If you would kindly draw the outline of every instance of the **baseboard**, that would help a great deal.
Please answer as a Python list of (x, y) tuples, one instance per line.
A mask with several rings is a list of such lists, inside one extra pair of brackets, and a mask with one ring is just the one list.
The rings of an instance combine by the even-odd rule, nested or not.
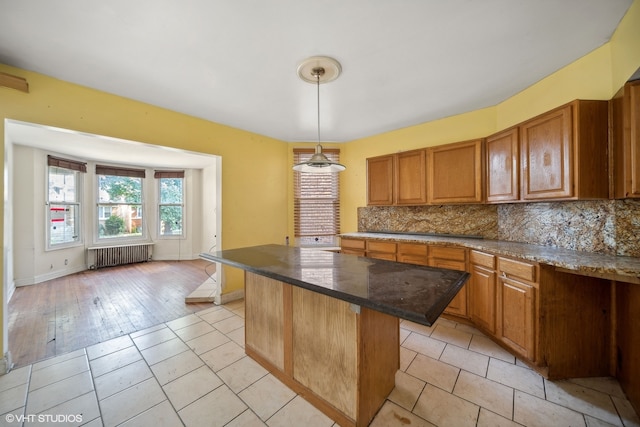
[(220, 295), (215, 297), (214, 302), (217, 305), (223, 305), (230, 302), (244, 298), (244, 288), (239, 290), (233, 291), (228, 293), (224, 293)]
[(50, 280), (55, 279), (69, 275), (87, 270), (84, 265), (76, 267), (59, 271), (51, 272), (29, 278), (21, 279), (16, 279), (14, 282), (16, 287), (25, 286), (41, 283)]
[(13, 366), (12, 358), (11, 355), (10, 351), (7, 351), (2, 359), (0, 359), (0, 376), (4, 375), (9, 373)]

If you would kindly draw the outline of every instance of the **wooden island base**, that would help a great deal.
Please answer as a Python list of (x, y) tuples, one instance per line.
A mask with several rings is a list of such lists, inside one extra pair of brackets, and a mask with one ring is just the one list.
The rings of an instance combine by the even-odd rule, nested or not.
[(395, 375), (399, 367), (399, 318), (359, 306), (325, 295), (246, 271), (245, 276), (245, 352), (294, 391), (342, 426), (365, 426), (369, 424), (395, 385)]

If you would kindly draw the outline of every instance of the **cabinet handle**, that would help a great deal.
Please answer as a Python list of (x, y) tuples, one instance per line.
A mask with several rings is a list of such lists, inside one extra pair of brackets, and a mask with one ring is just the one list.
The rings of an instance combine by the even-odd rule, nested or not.
[(502, 272), (502, 276), (503, 278), (507, 278), (507, 276), (506, 272)]

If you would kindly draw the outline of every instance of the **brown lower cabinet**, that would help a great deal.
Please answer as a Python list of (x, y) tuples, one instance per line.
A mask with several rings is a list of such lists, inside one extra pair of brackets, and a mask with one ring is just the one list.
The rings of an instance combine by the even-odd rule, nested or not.
[[(462, 322), (471, 323), (495, 341), (548, 378), (553, 379), (615, 375), (615, 363), (613, 356), (612, 284), (610, 280), (573, 274), (545, 265), (460, 247), (364, 239), (368, 256), (384, 257), (398, 261), (468, 271), (472, 274), (470, 279), (446, 309), (444, 313)], [(632, 363), (627, 356), (624, 367), (624, 373), (635, 373)], [(637, 347), (623, 348), (623, 354), (632, 353), (637, 358)]]
[(482, 329), (491, 334), (495, 334), (496, 330), (496, 273), (495, 268), (496, 258), (493, 254), (488, 254), (475, 250), (470, 250), (470, 270), (471, 276), (467, 285), (469, 289), (469, 300), (472, 302), (469, 306), (469, 314), (472, 321)]
[[(433, 245), (429, 247), (429, 266), (455, 270), (468, 271), (466, 263), (467, 249), (459, 247), (439, 246)], [(444, 313), (464, 317), (468, 317), (467, 308), (467, 294), (468, 286), (465, 284), (446, 308)]]
[(471, 250), (470, 256), (469, 306), (471, 322), (501, 345), (551, 379), (602, 376), (612, 375), (611, 345), (613, 324), (612, 315), (611, 281), (604, 279), (573, 274), (559, 270), (554, 267)]
[(536, 362), (535, 344), (537, 331), (536, 325), (537, 303), (538, 273), (539, 266), (535, 264), (498, 257), (497, 264), (496, 297), (496, 323), (495, 336), (504, 344), (529, 361)]

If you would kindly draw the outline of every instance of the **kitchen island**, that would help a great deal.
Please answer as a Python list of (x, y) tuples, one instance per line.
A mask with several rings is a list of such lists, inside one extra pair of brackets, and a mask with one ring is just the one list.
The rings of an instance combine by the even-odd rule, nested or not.
[(364, 426), (369, 424), (394, 386), (396, 372), (399, 367), (399, 318), (431, 326), (470, 276), (466, 272), (385, 261), (324, 251), (276, 245), (266, 245), (201, 254), (204, 259), (229, 265), (245, 270), (245, 352), (295, 391), (342, 426)]

